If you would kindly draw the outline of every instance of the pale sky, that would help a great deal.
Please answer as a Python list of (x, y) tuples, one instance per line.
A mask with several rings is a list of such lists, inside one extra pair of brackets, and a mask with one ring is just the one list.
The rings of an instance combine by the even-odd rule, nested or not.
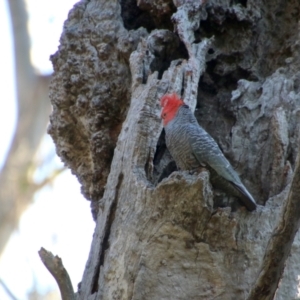
[[(19, 228), (11, 238), (0, 260), (0, 279), (3, 280), (18, 300), (27, 300), (29, 291), (35, 288), (41, 293), (45, 293), (50, 290), (57, 289), (56, 283), (50, 274), (41, 262), (37, 252), (42, 247), (61, 257), (64, 265), (69, 272), (75, 291), (81, 279), (85, 264), (87, 260), (94, 227), (90, 211), (89, 202), (82, 197), (77, 179), (68, 170), (56, 179), (52, 186), (48, 186), (36, 194), (34, 202), (21, 218)], [(68, 12), (77, 1), (71, 0), (47, 0), (26, 0), (30, 19), (29, 27), (31, 36), (32, 48), (31, 52), (32, 60), (37, 70), (42, 73), (49, 73), (53, 70), (48, 57), (56, 51), (64, 20), (67, 18)], [(0, 165), (2, 165), (15, 125), (15, 99), (11, 32), (9, 24), (9, 16), (5, 0), (0, 2), (0, 32), (1, 36), (0, 63), (2, 69), (0, 76), (1, 87), (0, 132), (1, 141), (0, 146)], [(44, 157), (54, 152), (53, 144), (50, 136), (45, 136), (39, 156)], [(0, 285), (0, 300), (11, 300), (11, 299)], [(50, 161), (51, 167), (61, 165), (59, 158), (55, 158)], [(43, 169), (38, 175), (47, 172)]]

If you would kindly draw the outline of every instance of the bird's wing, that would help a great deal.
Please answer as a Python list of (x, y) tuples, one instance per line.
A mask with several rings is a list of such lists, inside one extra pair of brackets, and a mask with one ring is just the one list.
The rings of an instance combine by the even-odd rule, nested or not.
[(233, 168), (222, 152), (218, 145), (215, 141), (203, 128), (199, 126), (194, 129), (190, 142), (192, 146), (192, 150), (194, 155), (199, 162), (207, 165), (211, 168), (215, 170), (217, 174), (232, 183), (232, 185), (244, 195), (246, 199), (242, 199), (247, 208), (251, 211), (256, 208), (256, 203), (254, 199), (243, 184), (240, 179), (238, 175)]
[(241, 183), (239, 178), (237, 174), (233, 169), (229, 162), (223, 154), (218, 145), (212, 137), (201, 127), (195, 126), (190, 137), (190, 142), (192, 149), (193, 153), (196, 158), (200, 163), (208, 165), (212, 168), (221, 176), (228, 180), (228, 181)]

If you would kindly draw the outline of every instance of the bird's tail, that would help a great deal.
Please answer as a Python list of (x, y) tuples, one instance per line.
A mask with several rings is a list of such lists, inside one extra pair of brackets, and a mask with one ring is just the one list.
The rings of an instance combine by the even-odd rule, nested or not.
[(257, 206), (256, 202), (252, 196), (248, 191), (244, 185), (242, 184), (240, 184), (232, 183), (235, 188), (244, 196), (240, 198), (244, 204), (249, 211), (251, 211), (255, 210)]

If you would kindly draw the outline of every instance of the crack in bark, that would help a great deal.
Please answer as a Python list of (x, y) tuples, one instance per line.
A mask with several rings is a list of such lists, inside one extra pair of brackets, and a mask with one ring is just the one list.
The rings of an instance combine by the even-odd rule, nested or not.
[(115, 218), (115, 214), (118, 203), (120, 186), (121, 186), (122, 182), (123, 182), (124, 174), (121, 172), (118, 177), (118, 182), (116, 187), (116, 191), (114, 199), (111, 204), (108, 219), (105, 225), (104, 236), (100, 253), (100, 257), (97, 268), (97, 271), (93, 279), (92, 285), (93, 285), (91, 292), (91, 294), (98, 292), (99, 284), (98, 282), (99, 280), (101, 266), (105, 265), (104, 264), (106, 250), (110, 247), (109, 240), (112, 225)]

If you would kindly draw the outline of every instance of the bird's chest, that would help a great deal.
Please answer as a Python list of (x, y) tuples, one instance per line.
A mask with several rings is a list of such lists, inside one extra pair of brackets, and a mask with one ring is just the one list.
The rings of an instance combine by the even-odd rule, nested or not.
[(167, 147), (175, 161), (178, 168), (182, 170), (192, 170), (200, 166), (199, 162), (197, 160), (193, 154), (192, 148), (191, 146), (189, 132), (189, 128), (183, 127), (178, 126), (178, 127), (174, 126), (174, 127), (170, 129), (166, 128), (166, 143)]

